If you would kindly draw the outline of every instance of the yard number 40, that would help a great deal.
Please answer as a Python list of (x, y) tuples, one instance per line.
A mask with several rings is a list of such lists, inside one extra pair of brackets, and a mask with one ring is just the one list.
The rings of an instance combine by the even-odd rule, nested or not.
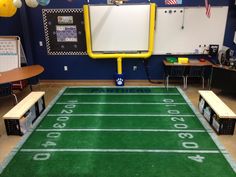
[(194, 155), (196, 156), (188, 156), (188, 158), (194, 161), (201, 163), (203, 163), (203, 161), (205, 158), (205, 157), (198, 155)]

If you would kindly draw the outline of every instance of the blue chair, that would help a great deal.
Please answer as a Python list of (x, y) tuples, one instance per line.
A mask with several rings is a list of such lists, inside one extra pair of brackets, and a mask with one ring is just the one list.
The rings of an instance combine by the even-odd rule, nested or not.
[(10, 95), (14, 96), (15, 102), (16, 105), (18, 102), (17, 96), (13, 93), (11, 84), (0, 84), (0, 97), (10, 96)]

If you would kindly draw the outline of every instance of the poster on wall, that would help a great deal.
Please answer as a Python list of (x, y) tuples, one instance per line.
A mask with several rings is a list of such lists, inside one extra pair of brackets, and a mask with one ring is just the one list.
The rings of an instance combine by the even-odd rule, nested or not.
[(68, 25), (64, 26), (66, 25), (61, 26), (63, 25), (57, 25), (56, 28), (57, 42), (77, 42), (78, 40), (77, 33), (77, 29), (75, 25), (74, 26)]
[(59, 16), (57, 17), (58, 23), (59, 24), (73, 24), (73, 16)]
[(17, 47), (16, 43), (17, 45), (16, 41), (12, 40), (6, 40), (0, 39), (0, 55), (17, 55)]
[(82, 7), (77, 9), (42, 9), (43, 18), (45, 35), (47, 51), (48, 55), (87, 55), (86, 50), (86, 43), (84, 27), (83, 15), (83, 11)]
[(4, 72), (7, 71), (17, 68), (21, 67), (20, 66), (20, 57), (21, 59), (20, 50), (20, 38), (17, 36), (0, 36), (0, 72)]

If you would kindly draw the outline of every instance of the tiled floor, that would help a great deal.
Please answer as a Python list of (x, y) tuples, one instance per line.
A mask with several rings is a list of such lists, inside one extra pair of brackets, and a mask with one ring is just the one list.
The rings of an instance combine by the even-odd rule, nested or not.
[[(110, 86), (114, 85), (114, 81), (41, 81), (40, 84), (33, 86), (34, 91), (46, 91), (45, 99), (46, 105), (50, 102), (61, 89), (65, 86)], [(5, 128), (4, 123), (2, 119), (0, 119), (0, 164), (4, 160), (12, 149), (21, 138), (22, 137), (16, 136), (7, 136), (5, 132)], [(223, 135), (217, 137), (232, 156), (236, 162), (236, 135), (232, 136), (231, 135), (227, 136)], [(201, 88), (200, 84), (198, 85), (189, 85), (187, 90), (185, 92), (194, 105), (197, 107), (199, 96), (197, 91)], [(236, 113), (236, 96), (226, 95), (217, 90), (214, 90), (221, 99)], [(10, 97), (0, 98), (0, 118), (9, 110), (13, 107), (13, 103), (14, 99)], [(126, 86), (147, 86), (154, 85), (144, 81), (126, 81)], [(30, 92), (29, 89), (24, 89), (26, 90), (16, 93), (20, 101), (23, 98)]]

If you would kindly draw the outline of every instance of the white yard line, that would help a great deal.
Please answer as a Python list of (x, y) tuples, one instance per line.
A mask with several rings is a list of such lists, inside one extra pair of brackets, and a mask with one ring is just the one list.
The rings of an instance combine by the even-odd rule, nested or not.
[(187, 115), (179, 115), (177, 114), (178, 115), (163, 114), (165, 115), (161, 114), (98, 114), (94, 113), (96, 114), (48, 114), (47, 116), (53, 117), (58, 116), (105, 116), (103, 117), (108, 116), (112, 116), (125, 117), (123, 116), (127, 117), (129, 116), (142, 117), (140, 116), (149, 117), (193, 117), (197, 116), (193, 114)]
[(51, 132), (55, 131), (68, 132), (72, 132), (70, 131), (77, 132), (108, 132), (194, 132), (198, 133), (207, 132), (204, 130), (184, 130), (168, 129), (36, 129), (36, 131), (41, 132)]
[(119, 104), (124, 105), (130, 105), (128, 104), (133, 105), (187, 105), (187, 103), (161, 103), (153, 102), (147, 103), (143, 102), (145, 103), (141, 102), (57, 102), (59, 103), (55, 103), (59, 105), (74, 104), (76, 105), (79, 104), (96, 104), (94, 105), (104, 104), (111, 105), (109, 104), (113, 105), (116, 104), (114, 105), (118, 104), (121, 105)]
[[(123, 89), (136, 88), (142, 88), (147, 89), (151, 88), (156, 89), (165, 89), (166, 91), (166, 86), (123, 86), (120, 88), (119, 88), (116, 86), (67, 86), (66, 88), (70, 89), (71, 88), (76, 89), (74, 88), (78, 89), (85, 88), (105, 89), (103, 88), (108, 89), (106, 88), (111, 89), (120, 89), (125, 88)], [(170, 89), (176, 89), (176, 86), (169, 86)]]
[(184, 153), (182, 154), (186, 153), (209, 154), (218, 154), (221, 152), (218, 150), (177, 150), (159, 149), (80, 149), (76, 148), (78, 149), (22, 149), (19, 151), (24, 152), (109, 152), (118, 152), (141, 153)]
[(94, 95), (98, 96), (96, 95), (112, 95), (117, 96), (115, 95), (120, 96), (128, 96), (126, 95), (139, 96), (143, 95), (147, 96), (149, 95), (151, 96), (156, 95), (160, 96), (161, 95), (165, 96), (168, 95), (177, 95), (181, 96), (180, 93), (65, 93), (62, 95), (67, 95), (65, 96), (72, 95), (72, 96), (79, 95), (94, 96)]

